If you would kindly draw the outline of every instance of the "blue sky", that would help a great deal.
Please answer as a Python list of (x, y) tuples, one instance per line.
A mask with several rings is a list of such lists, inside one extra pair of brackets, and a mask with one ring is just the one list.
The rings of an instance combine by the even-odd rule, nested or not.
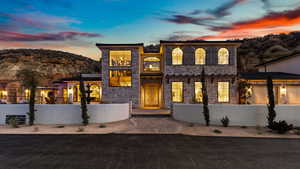
[(193, 39), (214, 40), (221, 40), (250, 37), (261, 36), (272, 33), (286, 33), (300, 29), (300, 0), (142, 0), (48, 0), (1, 0), (0, 13), (0, 49), (13, 48), (41, 48), (61, 50), (84, 55), (92, 58), (97, 59), (99, 55), (98, 49), (95, 47), (95, 43), (137, 43), (142, 42), (146, 44), (156, 43), (160, 40), (189, 40)]

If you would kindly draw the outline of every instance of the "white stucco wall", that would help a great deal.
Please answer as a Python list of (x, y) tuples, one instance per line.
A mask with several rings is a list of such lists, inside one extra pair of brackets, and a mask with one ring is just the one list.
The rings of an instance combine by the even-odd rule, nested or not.
[[(37, 124), (79, 124), (82, 122), (80, 105), (72, 104), (59, 104), (55, 105), (36, 105), (37, 113), (36, 111), (35, 122)], [(90, 116), (90, 123), (102, 123), (118, 121), (128, 119), (130, 115), (129, 110), (129, 104), (92, 104), (88, 106), (88, 112)], [(26, 115), (26, 112), (28, 112), (28, 105), (24, 104), (4, 104), (0, 106), (0, 124), (5, 124), (5, 119), (6, 115)]]
[[(267, 65), (266, 68), (267, 68), (266, 71), (269, 72), (284, 72), (289, 73), (300, 74), (300, 68), (299, 70), (300, 60), (300, 54), (299, 56), (291, 57), (287, 59), (272, 63)], [(265, 72), (265, 68), (266, 67), (262, 66), (258, 68), (260, 72)]]
[[(250, 126), (266, 126), (267, 122), (266, 118), (268, 113), (267, 106), (265, 105), (243, 105), (221, 104), (212, 104), (214, 105), (209, 105), (210, 115), (211, 124), (216, 125), (221, 125), (220, 119), (226, 116), (230, 119), (230, 125), (235, 126), (243, 126), (241, 125)], [(203, 108), (201, 104), (174, 104), (173, 109), (173, 117), (177, 120), (195, 123), (205, 124), (204, 116), (202, 112), (203, 112)], [(277, 115), (276, 120), (285, 120), (289, 123), (295, 124), (293, 125), (300, 126), (300, 105), (276, 105), (276, 109)]]

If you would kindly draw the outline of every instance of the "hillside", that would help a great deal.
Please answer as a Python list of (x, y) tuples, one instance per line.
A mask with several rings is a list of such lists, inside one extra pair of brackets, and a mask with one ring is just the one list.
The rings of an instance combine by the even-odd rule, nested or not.
[(93, 60), (82, 56), (60, 51), (49, 50), (37, 49), (11, 49), (7, 50), (0, 50), (0, 80), (12, 80), (16, 79), (16, 72), (21, 69), (29, 67), (41, 73), (45, 78), (45, 83), (61, 78), (68, 77), (80, 72), (84, 72), (95, 73), (99, 72), (100, 66), (99, 62)]
[(295, 52), (299, 52), (300, 50), (300, 32), (291, 32), (293, 33), (285, 34), (273, 35), (269, 35), (262, 37), (248, 39), (244, 39), (242, 44), (238, 49), (239, 71), (256, 71), (256, 68), (254, 66), (263, 62), (267, 61), (283, 56), (291, 54)]

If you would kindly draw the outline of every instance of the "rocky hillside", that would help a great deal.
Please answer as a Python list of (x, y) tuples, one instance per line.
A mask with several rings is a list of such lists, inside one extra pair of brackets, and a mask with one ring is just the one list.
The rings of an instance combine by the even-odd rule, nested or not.
[(60, 51), (47, 50), (39, 49), (12, 49), (8, 50), (0, 50), (0, 80), (12, 80), (16, 79), (16, 72), (21, 69), (30, 68), (35, 70), (41, 73), (45, 78), (45, 83), (61, 78), (68, 77), (80, 72), (93, 73), (99, 72), (100, 67), (100, 63), (89, 58), (74, 54)]
[(239, 71), (256, 71), (256, 68), (254, 66), (263, 62), (277, 58), (281, 56), (283, 56), (298, 52), (300, 52), (300, 32), (293, 32), (289, 34), (269, 35), (263, 37), (247, 39), (244, 39), (242, 44), (238, 50), (239, 62)]

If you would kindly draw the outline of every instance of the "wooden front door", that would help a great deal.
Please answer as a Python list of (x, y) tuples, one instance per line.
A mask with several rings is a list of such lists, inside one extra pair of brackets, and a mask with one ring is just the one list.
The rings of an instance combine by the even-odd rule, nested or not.
[(150, 83), (152, 84), (145, 84), (144, 87), (144, 107), (159, 107), (159, 100), (160, 100), (159, 98), (160, 84)]

